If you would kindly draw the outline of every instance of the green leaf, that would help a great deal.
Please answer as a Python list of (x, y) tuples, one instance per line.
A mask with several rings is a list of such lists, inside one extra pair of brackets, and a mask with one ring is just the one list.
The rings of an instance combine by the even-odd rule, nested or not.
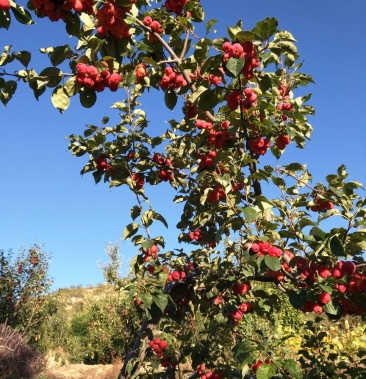
[(146, 242), (146, 238), (142, 235), (135, 235), (131, 240), (132, 243), (136, 246), (142, 245), (142, 244)]
[(50, 60), (53, 66), (57, 66), (67, 59), (74, 55), (74, 52), (71, 50), (69, 45), (62, 45), (64, 46), (59, 46), (55, 47), (51, 53), (49, 54)]
[(59, 86), (54, 89), (51, 99), (53, 106), (57, 109), (62, 113), (69, 107), (70, 101), (70, 100), (68, 96), (64, 90), (63, 86)]
[(135, 223), (129, 223), (125, 228), (123, 234), (123, 240), (125, 240), (131, 237), (137, 232), (139, 228), (139, 224)]
[(94, 29), (95, 28), (94, 21), (94, 17), (83, 12), (79, 15), (81, 21), (84, 23), (83, 29), (85, 30), (85, 31)]
[(0, 95), (0, 100), (6, 107), (6, 105), (10, 100), (14, 94), (17, 88), (17, 82), (13, 80), (10, 80), (6, 82), (1, 86)]
[[(99, 183), (103, 175), (103, 171), (97, 170), (98, 171), (94, 171), (92, 175), (93, 175), (95, 183), (95, 184)], [(81, 156), (76, 154), (75, 154), (77, 156)], [(85, 151), (84, 152), (85, 154)]]
[(288, 359), (283, 361), (283, 363), (287, 371), (292, 375), (294, 379), (302, 379), (303, 377), (302, 371), (300, 366), (295, 360), (291, 359)]
[(33, 24), (34, 23), (32, 19), (31, 15), (27, 10), (22, 7), (17, 5), (16, 7), (11, 7), (11, 9), (16, 19), (21, 23), (27, 25)]
[(280, 188), (286, 188), (286, 183), (282, 178), (276, 177), (272, 177), (272, 180), (275, 185)]
[(27, 51), (19, 51), (16, 55), (15, 53), (15, 57), (23, 66), (27, 67), (31, 59), (31, 53)]
[(194, 58), (198, 64), (201, 64), (207, 59), (208, 51), (209, 46), (204, 42), (206, 41), (202, 40), (201, 41), (197, 43), (195, 49), (194, 54)]
[(312, 220), (308, 218), (304, 217), (299, 220), (298, 224), (300, 228), (301, 229), (302, 229), (307, 226), (314, 226), (317, 224)]
[(39, 96), (40, 96), (45, 92), (46, 88), (46, 86), (43, 80), (33, 79), (29, 82), (29, 85), (31, 89), (32, 89), (35, 97), (38, 101)]
[(276, 32), (278, 24), (278, 22), (275, 18), (271, 17), (267, 17), (267, 18), (261, 21), (259, 21), (253, 29), (252, 32), (256, 35), (263, 41), (267, 40)]
[(282, 40), (286, 40), (294, 42), (298, 42), (296, 40), (290, 32), (286, 31), (279, 31), (275, 34), (274, 39), (274, 41)]
[(265, 92), (272, 87), (272, 82), (270, 76), (267, 74), (262, 75), (264, 76), (260, 76), (259, 81), (259, 86), (260, 90), (264, 93)]
[(163, 223), (166, 228), (168, 229), (168, 224), (164, 217), (160, 214), (154, 211), (154, 217), (153, 215), (154, 219), (155, 219)]
[(253, 341), (247, 340), (240, 342), (233, 347), (232, 350), (234, 356), (237, 357), (242, 354), (245, 353), (255, 350), (257, 347), (257, 343)]
[(136, 205), (132, 207), (130, 213), (132, 220), (135, 220), (141, 213), (141, 208), (138, 206)]
[(211, 73), (213, 71), (218, 69), (222, 64), (222, 58), (220, 55), (216, 55), (216, 56), (209, 57), (204, 63), (200, 69), (201, 76), (207, 73)]
[(202, 6), (201, 6), (197, 4), (195, 7), (190, 10), (191, 14), (192, 20), (196, 22), (202, 22), (204, 19), (204, 12)]
[(161, 311), (164, 312), (168, 303), (168, 296), (160, 292), (161, 293), (156, 293), (152, 295), (152, 302), (156, 304)]
[(242, 29), (242, 21), (240, 20), (236, 23), (235, 27), (228, 27), (228, 34), (231, 40), (235, 40), (235, 38), (236, 34), (240, 32)]
[(289, 290), (288, 293), (289, 300), (292, 306), (296, 309), (300, 309), (305, 303), (307, 299), (307, 295), (306, 291), (300, 291), (300, 292), (293, 290)]
[(206, 32), (209, 33), (213, 25), (217, 23), (218, 21), (214, 19), (211, 20), (206, 23)]
[(220, 100), (216, 90), (215, 90), (208, 89), (208, 90), (203, 92), (201, 96), (199, 98), (198, 105), (199, 111), (205, 111), (213, 109), (219, 102)]
[(314, 236), (317, 241), (324, 241), (326, 235), (324, 231), (317, 227), (313, 227), (310, 231), (310, 235)]
[(81, 25), (80, 24), (80, 19), (78, 15), (78, 14), (69, 12), (68, 15), (66, 22), (66, 30), (69, 35), (74, 36), (78, 36), (79, 34)]
[(272, 270), (273, 271), (279, 271), (281, 268), (281, 263), (279, 259), (280, 258), (269, 256), (270, 255), (265, 255), (264, 257), (264, 261), (268, 268)]
[(188, 99), (191, 103), (195, 103), (195, 102), (203, 92), (208, 90), (208, 88), (204, 86), (200, 86), (195, 90), (197, 91), (192, 92)]
[(262, 365), (257, 369), (256, 376), (257, 379), (271, 379), (276, 373), (276, 365), (272, 363), (268, 364), (264, 364)]
[(84, 89), (83, 91), (80, 91), (80, 101), (81, 105), (85, 108), (90, 108), (95, 104), (97, 97), (96, 93), (94, 90), (90, 89), (88, 90)]
[(332, 254), (337, 257), (346, 257), (347, 255), (343, 247), (343, 245), (338, 236), (334, 236), (330, 239), (329, 244), (329, 248)]
[(241, 43), (245, 42), (246, 41), (250, 41), (254, 39), (255, 39), (255, 35), (253, 32), (249, 31), (239, 31), (239, 32), (235, 34), (235, 41)]
[(255, 221), (257, 217), (257, 211), (253, 208), (248, 206), (248, 207), (243, 208), (243, 210), (242, 210), (244, 214), (245, 220), (246, 222), (251, 223)]
[(46, 77), (45, 84), (48, 87), (55, 87), (61, 82), (62, 78), (61, 70), (55, 67), (49, 67), (45, 69), (38, 75), (41, 77)]
[(124, 77), (123, 83), (125, 87), (129, 87), (135, 84), (136, 80), (136, 75), (135, 71), (132, 71), (128, 73), (127, 76)]
[(0, 9), (0, 28), (8, 29), (10, 25), (11, 21), (10, 14), (8, 11), (1, 11)]
[(154, 60), (148, 57), (145, 57), (142, 59), (145, 64), (152, 66), (157, 67), (159, 66), (157, 62)]
[(285, 41), (282, 41), (278, 42), (270, 43), (268, 47), (269, 50), (279, 55), (286, 53), (295, 56), (293, 57), (297, 57), (297, 47), (291, 42)]
[(169, 89), (165, 91), (164, 100), (166, 105), (168, 109), (173, 110), (177, 102), (177, 95), (174, 90)]
[(323, 310), (328, 314), (335, 316), (340, 316), (342, 313), (342, 308), (341, 310), (340, 306), (335, 306), (332, 301), (323, 306)]
[(236, 77), (240, 74), (244, 66), (245, 61), (243, 57), (239, 57), (241, 58), (230, 58), (226, 64), (226, 67), (229, 72), (232, 73), (233, 76)]

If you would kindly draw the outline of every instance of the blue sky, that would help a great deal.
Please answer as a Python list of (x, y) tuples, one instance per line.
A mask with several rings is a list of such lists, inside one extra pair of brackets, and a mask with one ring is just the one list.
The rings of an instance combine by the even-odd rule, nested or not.
[[(94, 285), (104, 280), (96, 260), (106, 261), (104, 250), (107, 242), (120, 243), (123, 257), (122, 273), (128, 272), (128, 262), (136, 252), (135, 248), (120, 239), (125, 225), (130, 222), (129, 211), (134, 202), (133, 193), (123, 188), (109, 189), (106, 184), (95, 185), (91, 175), (79, 176), (86, 159), (73, 157), (67, 150), (66, 135), (82, 133), (84, 123), (99, 124), (105, 114), (118, 123), (118, 112), (108, 109), (115, 101), (124, 99), (124, 92), (99, 94), (96, 106), (91, 109), (82, 109), (77, 98), (73, 98), (70, 108), (62, 116), (51, 104), (49, 91), (36, 102), (30, 89), (20, 84), (18, 91), (6, 108), (0, 107), (1, 158), (0, 163), (0, 249), (29, 247), (35, 243), (44, 243), (46, 251), (53, 254), (49, 273), (54, 279), (54, 289), (74, 285)], [(313, 95), (310, 103), (315, 107), (316, 115), (310, 119), (314, 133), (306, 149), (300, 150), (291, 145), (280, 160), (284, 163), (295, 162), (307, 163), (315, 182), (324, 180), (325, 175), (335, 172), (339, 164), (345, 164), (351, 179), (358, 180), (366, 184), (366, 150), (364, 146), (366, 139), (366, 127), (363, 112), (366, 101), (365, 39), (366, 35), (366, 1), (354, 0), (347, 3), (337, 0), (282, 1), (260, 0), (253, 1), (241, 0), (200, 0), (206, 11), (206, 20), (217, 19), (217, 36), (226, 36), (226, 27), (242, 19), (245, 29), (251, 29), (257, 21), (269, 16), (278, 19), (280, 28), (291, 32), (298, 41), (298, 50), (304, 63), (302, 71), (312, 75), (316, 83), (307, 88)], [(37, 58), (37, 48), (73, 43), (62, 31), (64, 25), (46, 20), (36, 20), (36, 25), (28, 27), (13, 23), (8, 31), (0, 29), (1, 46), (12, 44), (14, 51), (31, 50), (34, 56), (34, 67), (38, 72), (49, 64), (46, 57)], [(165, 182), (156, 192), (156, 187), (147, 190), (155, 210), (167, 217), (170, 226), (166, 234), (171, 249), (177, 235), (174, 229), (179, 215), (166, 199), (174, 195)], [(155, 92), (146, 107), (151, 128), (163, 126), (164, 121), (172, 118), (171, 112), (155, 105), (161, 100), (161, 94)], [(21, 67), (8, 66), (14, 70)]]

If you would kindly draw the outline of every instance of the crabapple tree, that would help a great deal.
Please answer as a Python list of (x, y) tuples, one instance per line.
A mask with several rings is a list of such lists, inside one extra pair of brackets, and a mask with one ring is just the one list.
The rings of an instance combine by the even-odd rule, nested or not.
[(0, 249), (0, 322), (16, 328), (20, 331), (33, 343), (37, 343), (40, 338), (41, 325), (57, 310), (57, 306), (56, 302), (48, 297), (52, 281), (48, 276), (48, 267), (50, 256), (46, 253), (41, 245), (35, 245), (29, 249), (21, 249), (15, 257), (12, 251), (6, 252)]
[[(312, 132), (308, 119), (313, 113), (309, 95), (298, 95), (312, 80), (311, 76), (302, 72), (295, 40), (291, 33), (280, 28), (275, 18), (260, 20), (251, 30), (243, 29), (241, 21), (227, 28), (227, 35), (210, 38), (215, 20), (204, 21), (204, 6), (209, 2), (196, 0), (66, 0), (30, 0), (25, 9), (11, 0), (0, 0), (0, 25), (8, 29), (13, 21), (31, 25), (34, 16), (65, 24), (65, 33), (74, 37), (75, 47), (68, 44), (40, 49), (49, 57), (50, 66), (38, 71), (30, 67), (31, 53), (27, 51), (13, 52), (7, 45), (0, 59), (0, 98), (5, 106), (16, 92), (19, 83), (30, 86), (36, 99), (50, 88), (52, 104), (61, 112), (66, 111), (72, 98), (78, 98), (83, 107), (93, 107), (104, 91), (118, 91), (122, 99), (111, 106), (120, 113), (119, 124), (111, 125), (105, 116), (99, 125), (87, 125), (83, 135), (69, 135), (69, 150), (74, 156), (87, 158), (81, 174), (91, 173), (96, 183), (101, 182), (130, 191), (137, 201), (130, 211), (131, 221), (125, 228), (123, 238), (131, 240), (137, 253), (131, 264), (131, 279), (115, 281), (127, 303), (134, 302), (146, 317), (120, 372), (119, 379), (152, 377), (231, 378), (255, 373), (261, 379), (276, 376), (302, 378), (301, 368), (295, 360), (270, 355), (270, 351), (262, 351), (260, 341), (238, 335), (237, 326), (249, 311), (263, 317), (275, 311), (276, 296), (261, 289), (261, 282), (271, 283), (279, 292), (287, 295), (292, 306), (302, 312), (323, 313), (334, 319), (347, 314), (365, 315), (366, 274), (363, 254), (366, 247), (365, 199), (360, 197), (361, 182), (347, 180), (346, 168), (342, 165), (322, 183), (311, 184), (312, 177), (306, 166), (297, 162), (281, 166), (281, 157), (290, 143), (303, 149)], [(171, 204), (178, 204), (182, 211), (177, 226), (177, 249), (170, 251), (165, 250), (164, 232), (154, 235), (155, 224), (168, 227), (166, 220), (148, 201), (150, 192), (169, 185), (176, 192)], [(143, 105), (159, 92), (163, 94), (160, 107), (175, 111), (163, 132), (152, 129)], [(199, 340), (194, 339), (195, 318), (202, 314), (208, 327)], [(216, 330), (224, 330), (234, 347), (230, 352), (223, 348), (220, 338), (212, 331), (213, 324)], [(14, 72), (10, 66), (17, 59), (25, 68)], [(331, 220), (332, 228), (324, 220)]]

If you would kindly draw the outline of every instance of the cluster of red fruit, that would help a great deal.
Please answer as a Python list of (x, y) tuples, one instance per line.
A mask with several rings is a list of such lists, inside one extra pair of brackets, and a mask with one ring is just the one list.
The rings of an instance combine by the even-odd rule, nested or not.
[(166, 356), (165, 350), (167, 349), (168, 345), (167, 341), (166, 340), (162, 340), (158, 337), (153, 340), (149, 342), (149, 346), (154, 352), (157, 358), (161, 359), (161, 364), (163, 367), (167, 367), (176, 365), (175, 363), (173, 364), (170, 359)]
[(8, 11), (11, 7), (10, 1), (8, 0), (0, 0), (0, 10), (3, 11)]
[(164, 33), (164, 29), (161, 25), (159, 21), (155, 20), (153, 20), (150, 16), (146, 16), (143, 21), (144, 25), (150, 27), (151, 31), (160, 35)]
[(246, 41), (242, 43), (236, 43), (232, 44), (228, 41), (223, 43), (222, 48), (224, 52), (223, 63), (226, 64), (230, 58), (244, 58), (245, 61), (244, 66), (241, 72), (247, 80), (252, 79), (254, 75), (252, 71), (260, 65), (260, 61), (257, 54), (254, 44), (250, 41)]
[(113, 38), (119, 39), (123, 37), (128, 38), (130, 35), (129, 26), (124, 20), (126, 14), (130, 9), (130, 7), (125, 8), (121, 8), (114, 0), (108, 0), (101, 8), (97, 10), (95, 14), (97, 21), (97, 30), (98, 34), (102, 37)]
[(205, 168), (210, 168), (214, 166), (214, 160), (217, 154), (217, 152), (212, 150), (205, 154), (200, 151), (197, 152), (197, 157), (200, 161), (199, 162), (199, 169), (202, 170), (207, 169)]
[(236, 326), (242, 318), (244, 314), (248, 313), (249, 312), (253, 309), (253, 305), (252, 303), (248, 301), (249, 302), (244, 302), (240, 304), (238, 308), (234, 310), (228, 312), (228, 318), (233, 320)]
[[(281, 111), (293, 111), (294, 109), (292, 105), (289, 101), (290, 99), (290, 95), (289, 97), (290, 92), (289, 83), (288, 83), (284, 80), (282, 80), (280, 84), (278, 85), (279, 95), (279, 99), (283, 101), (277, 105), (277, 109)], [(284, 121), (288, 119), (288, 115), (282, 115), (282, 118)]]
[(243, 295), (247, 294), (250, 290), (251, 289), (251, 285), (247, 283), (243, 283), (237, 282), (233, 284), (232, 289), (234, 295)]
[[(211, 85), (219, 85), (222, 81), (222, 75), (224, 75), (224, 69), (221, 67), (219, 67), (218, 70), (221, 74), (220, 75), (216, 75), (212, 73), (208, 74), (209, 75), (202, 76), (199, 67), (195, 72), (191, 72), (189, 75), (191, 80), (193, 81), (202, 80), (206, 80)], [(204, 63), (203, 61), (202, 66)]]
[(317, 314), (321, 314), (323, 311), (323, 305), (325, 305), (331, 301), (331, 297), (329, 293), (322, 291), (318, 296), (318, 300), (319, 301), (315, 302), (311, 300), (307, 300), (301, 309), (304, 312), (313, 312)]
[[(326, 264), (309, 263), (304, 257), (296, 257), (296, 263), (297, 269), (303, 280), (309, 279), (317, 283), (318, 281), (317, 273), (321, 278), (325, 279), (330, 277), (336, 280), (342, 280), (342, 282), (334, 284), (339, 293), (348, 293), (348, 296), (366, 292), (366, 272), (360, 273), (356, 272), (356, 265), (351, 261), (338, 261), (334, 266), (330, 263)], [(307, 300), (302, 309), (305, 312), (314, 312), (319, 314), (323, 312), (323, 305), (329, 303), (332, 299), (329, 293), (322, 291), (318, 296), (317, 301)], [(339, 299), (339, 303), (343, 306), (343, 314), (364, 314), (366, 310), (357, 300), (357, 295), (353, 301), (347, 297)]]
[(289, 136), (280, 134), (280, 135), (277, 136), (275, 144), (280, 150), (284, 150), (286, 146), (290, 143), (290, 139)]
[(209, 370), (206, 370), (205, 364), (200, 364), (197, 369), (197, 373), (201, 379), (220, 379), (224, 377), (222, 372)]
[(228, 130), (229, 126), (229, 122), (227, 121), (223, 121), (219, 130), (211, 129), (209, 132), (208, 142), (213, 145), (214, 145), (216, 149), (221, 149), (225, 147), (227, 142), (228, 141), (233, 140), (234, 136), (230, 136), (230, 134)]
[(107, 69), (108, 65), (105, 61), (103, 64), (106, 68), (106, 69), (98, 70), (98, 68), (92, 65), (88, 65), (84, 63), (78, 63), (76, 66), (77, 75), (76, 78), (76, 83), (81, 86), (90, 88), (96, 91), (101, 92), (107, 87), (113, 92), (117, 90), (119, 84), (122, 80), (121, 74), (117, 73), (112, 73)]
[(177, 89), (183, 86), (183, 87), (187, 85), (187, 83), (183, 76), (175, 72), (172, 67), (169, 66), (164, 69), (164, 74), (161, 79), (159, 85), (160, 83), (160, 86), (163, 90), (168, 88)]
[[(268, 278), (272, 278), (274, 281), (274, 282), (278, 283), (285, 279), (285, 275), (282, 270), (278, 271), (275, 271), (268, 269), (266, 273), (266, 277)], [(285, 261), (283, 265), (287, 266), (286, 269), (286, 271), (291, 271), (291, 270)], [(284, 267), (283, 267), (284, 269), (286, 268)]]
[[(211, 236), (207, 236), (206, 237), (202, 234), (201, 230), (197, 229), (197, 230), (189, 232), (188, 235), (189, 240), (198, 242), (205, 243), (208, 248), (213, 248), (217, 246), (217, 242), (214, 240), (213, 240)], [(206, 239), (208, 237), (210, 238)]]
[(257, 105), (257, 95), (253, 90), (251, 87), (247, 87), (243, 92), (238, 90), (234, 90), (234, 91), (228, 93), (225, 97), (227, 104), (228, 107), (233, 110), (236, 110), (240, 103), (240, 105), (242, 110), (247, 110), (251, 108), (252, 107), (256, 107)]
[(195, 122), (196, 127), (201, 130), (204, 129), (210, 131), (208, 130), (212, 130), (213, 126), (212, 122), (199, 119), (198, 118)]
[(329, 210), (334, 208), (334, 203), (328, 200), (322, 199), (321, 199), (317, 196), (314, 201), (316, 203), (310, 207), (311, 210), (315, 212), (321, 211), (324, 210)]
[(198, 230), (192, 231), (188, 234), (188, 236), (191, 241), (195, 241), (200, 242), (202, 239), (202, 234), (201, 230), (197, 229)]
[(155, 338), (155, 339), (149, 342), (149, 345), (152, 350), (154, 350), (155, 353), (158, 358), (163, 358), (164, 354), (164, 352), (166, 349), (168, 345), (167, 341), (165, 340), (160, 340), (160, 338)]
[(251, 152), (251, 153), (256, 154), (262, 155), (266, 154), (267, 151), (270, 146), (271, 143), (270, 140), (262, 138), (263, 137), (258, 137), (254, 139), (250, 139), (248, 142), (248, 147)]
[(59, 0), (32, 0), (32, 5), (36, 8), (37, 12), (40, 16), (44, 16), (48, 17), (51, 21), (66, 20), (68, 14), (73, 10), (78, 13), (83, 12), (90, 14), (93, 14), (93, 0), (65, 0), (67, 1)]
[(174, 270), (174, 271), (168, 274), (167, 281), (172, 282), (170, 281), (175, 281), (182, 280), (186, 278), (186, 272), (182, 270), (181, 271), (177, 270)]
[(237, 191), (241, 191), (244, 187), (244, 183), (241, 181), (234, 181), (231, 186), (231, 191), (233, 192)]
[(97, 169), (102, 169), (107, 171), (111, 169), (113, 167), (108, 163), (107, 158), (107, 157), (105, 154), (101, 154), (96, 158), (94, 160), (96, 164)]
[(197, 105), (194, 104), (188, 101), (184, 104), (183, 111), (187, 118), (193, 118), (197, 115), (198, 111)]
[(226, 198), (226, 194), (223, 188), (219, 185), (217, 185), (214, 189), (209, 192), (207, 196), (207, 203), (216, 203)]
[(139, 63), (136, 67), (135, 71), (136, 79), (135, 83), (138, 84), (141, 82), (144, 77), (146, 77), (147, 73), (146, 66), (144, 63)]
[(144, 182), (144, 178), (142, 174), (134, 173), (132, 175), (131, 173), (131, 178), (135, 185), (137, 189), (141, 189), (144, 185), (145, 181)]
[(279, 98), (280, 100), (289, 99), (290, 89), (290, 82), (289, 82), (285, 80), (281, 80), (280, 84), (277, 87), (279, 91)]
[(159, 251), (159, 249), (157, 245), (152, 245), (147, 251), (143, 250), (142, 251), (143, 258), (144, 262), (146, 262), (151, 258), (156, 259)]
[(170, 12), (172, 12), (178, 15), (182, 15), (184, 6), (189, 0), (166, 0), (165, 5), (166, 10)]
[[(281, 111), (293, 111), (294, 109), (293, 105), (287, 101), (283, 101), (285, 102), (282, 102), (277, 105), (277, 109)], [(288, 119), (288, 116), (284, 114), (281, 116), (284, 121)]]
[(160, 166), (166, 166), (164, 167), (159, 169), (158, 174), (159, 179), (163, 181), (172, 181), (174, 180), (174, 176), (173, 172), (171, 168), (172, 167), (172, 163), (170, 159), (162, 157), (160, 153), (155, 153), (152, 158), (152, 160), (158, 164)]
[(281, 257), (283, 253), (283, 251), (279, 248), (270, 244), (271, 243), (267, 242), (259, 241), (261, 242), (249, 244), (251, 243), (246, 243), (243, 248), (249, 248), (251, 253), (255, 254), (259, 257), (260, 256), (268, 255), (274, 257)]

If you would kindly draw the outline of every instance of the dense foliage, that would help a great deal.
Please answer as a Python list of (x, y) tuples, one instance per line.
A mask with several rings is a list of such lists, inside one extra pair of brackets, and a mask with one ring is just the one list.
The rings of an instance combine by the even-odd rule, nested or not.
[(57, 303), (48, 297), (52, 280), (48, 277), (49, 254), (44, 251), (42, 246), (36, 245), (27, 250), (22, 248), (15, 257), (12, 251), (6, 252), (0, 249), (0, 324), (6, 324), (17, 329), (33, 343), (37, 342), (40, 337), (40, 331), (42, 324), (57, 310)]
[[(347, 180), (346, 168), (342, 165), (322, 183), (311, 184), (311, 175), (306, 166), (297, 162), (285, 165), (279, 163), (289, 143), (303, 149), (313, 130), (307, 118), (314, 113), (307, 95), (296, 95), (313, 80), (311, 76), (302, 72), (295, 40), (291, 33), (280, 29), (275, 18), (267, 18), (258, 22), (252, 30), (243, 30), (241, 21), (227, 29), (227, 35), (211, 40), (210, 33), (215, 21), (207, 21), (204, 38), (196, 35), (196, 25), (204, 21), (203, 2), (192, 0), (157, 0), (79, 1), (33, 0), (28, 3), (29, 11), (8, 0), (0, 0), (0, 25), (8, 29), (12, 17), (25, 24), (32, 24), (31, 13), (64, 23), (66, 32), (77, 39), (75, 49), (67, 44), (40, 50), (49, 56), (51, 65), (38, 73), (29, 67), (31, 54), (25, 51), (14, 53), (6, 46), (0, 60), (0, 98), (4, 105), (11, 99), (20, 80), (29, 85), (37, 99), (50, 87), (54, 106), (62, 112), (68, 108), (71, 97), (78, 96), (83, 107), (91, 107), (97, 102), (97, 95), (107, 89), (123, 93), (121, 100), (111, 106), (120, 112), (120, 123), (110, 126), (108, 116), (103, 118), (100, 126), (88, 125), (83, 135), (70, 135), (69, 150), (76, 156), (88, 155), (89, 159), (81, 173), (92, 173), (96, 182), (105, 181), (112, 187), (125, 186), (135, 195), (136, 205), (131, 208), (131, 222), (126, 226), (123, 238), (132, 240), (137, 253), (131, 264), (132, 279), (125, 281), (111, 276), (127, 303), (133, 301), (146, 314), (140, 330), (118, 378), (167, 377), (233, 378), (254, 371), (259, 379), (270, 378), (278, 374), (284, 377), (319, 377), (319, 371), (307, 369), (307, 361), (302, 360), (303, 372), (295, 360), (271, 355), (270, 348), (264, 361), (258, 360), (258, 345), (238, 332), (239, 322), (250, 314), (266, 317), (286, 305), (280, 302), (282, 292), (286, 294), (292, 307), (303, 312), (325, 313), (336, 320), (347, 314), (360, 316), (365, 313), (366, 275), (363, 256), (366, 246), (365, 199), (360, 196), (361, 183)], [(168, 183), (176, 192), (173, 202), (182, 205), (181, 218), (177, 225), (179, 247), (173, 251), (165, 251), (164, 232), (152, 235), (151, 224), (167, 225), (164, 216), (154, 210), (148, 199), (149, 186), (159, 186)], [(181, 114), (170, 120), (165, 131), (152, 129), (143, 105), (157, 91), (163, 92), (165, 106), (171, 110), (182, 107)], [(229, 352), (211, 333), (204, 344), (192, 343), (194, 328), (188, 326), (203, 313), (205, 327), (224, 328), (235, 347)], [(12, 74), (6, 67), (16, 58), (25, 68)], [(263, 291), (262, 282), (271, 283), (276, 291)]]

